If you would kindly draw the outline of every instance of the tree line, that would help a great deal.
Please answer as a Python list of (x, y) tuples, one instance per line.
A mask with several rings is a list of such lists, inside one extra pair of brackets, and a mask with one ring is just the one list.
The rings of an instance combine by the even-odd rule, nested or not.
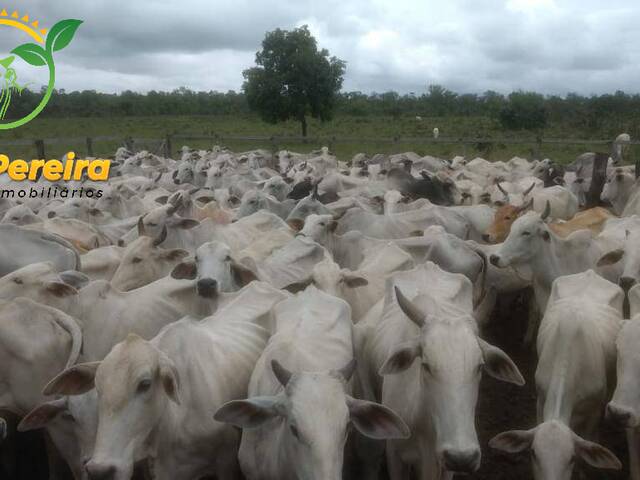
[[(483, 116), (498, 119), (504, 128), (516, 130), (521, 129), (534, 130), (546, 126), (548, 122), (562, 122), (587, 131), (596, 131), (612, 121), (627, 123), (640, 121), (640, 95), (618, 91), (613, 94), (586, 96), (571, 94), (564, 96), (544, 96), (538, 93), (517, 91), (507, 95), (491, 91), (480, 94), (459, 94), (437, 85), (432, 85), (423, 93), (400, 94), (393, 91), (382, 93), (342, 92), (336, 96), (335, 114), (363, 117), (370, 116), (389, 116), (397, 118), (403, 116), (446, 117)], [(251, 112), (245, 93), (239, 92), (195, 91), (182, 87), (170, 92), (151, 91), (146, 94), (128, 91), (117, 94), (102, 93), (91, 90), (67, 92), (63, 90), (56, 91), (48, 105), (40, 116), (57, 118), (72, 117), (111, 117), (177, 115), (243, 115)], [(29, 113), (40, 101), (41, 93), (26, 89), (14, 98), (8, 117), (18, 118)]]

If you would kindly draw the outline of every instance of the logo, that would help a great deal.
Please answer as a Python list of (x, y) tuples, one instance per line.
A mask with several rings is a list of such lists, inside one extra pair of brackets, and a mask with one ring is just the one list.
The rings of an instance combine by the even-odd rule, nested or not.
[[(63, 49), (69, 45), (82, 21), (74, 19), (68, 19), (58, 22), (49, 30), (40, 26), (38, 21), (30, 19), (28, 15), (21, 16), (16, 10), (10, 14), (3, 9), (0, 13), (0, 27), (9, 27), (19, 30), (33, 39), (35, 43), (25, 43), (17, 46), (10, 51), (10, 55), (0, 58), (0, 130), (6, 130), (16, 128), (27, 123), (36, 117), (45, 107), (49, 101), (54, 90), (55, 80), (55, 72), (54, 53)], [(21, 118), (8, 121), (4, 120), (10, 108), (13, 95), (20, 95), (26, 86), (20, 83), (18, 72), (27, 66), (39, 68), (44, 67), (48, 69), (48, 84), (40, 103), (28, 114)], [(23, 63), (18, 70), (18, 63)]]

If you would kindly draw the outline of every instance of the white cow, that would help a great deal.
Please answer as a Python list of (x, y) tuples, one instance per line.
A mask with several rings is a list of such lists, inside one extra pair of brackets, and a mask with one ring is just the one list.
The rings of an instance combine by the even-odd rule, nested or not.
[(409, 429), (397, 415), (382, 405), (353, 398), (348, 385), (354, 366), (350, 311), (349, 306), (343, 301), (310, 287), (298, 295), (282, 302), (275, 307), (276, 330), (256, 366), (249, 387), (249, 399), (230, 402), (217, 411), (214, 418), (244, 428), (239, 454), (240, 463), (244, 474), (250, 479), (321, 480), (342, 478), (343, 457), (350, 424), (363, 434), (376, 439), (409, 437)]
[(626, 430), (629, 454), (631, 480), (640, 480), (640, 387), (638, 383), (638, 377), (640, 373), (640, 355), (638, 355), (638, 346), (640, 342), (640, 286), (636, 285), (628, 293), (629, 301), (631, 308), (631, 320), (624, 321), (616, 342), (617, 350), (617, 384), (613, 397), (607, 407), (607, 417), (618, 425)]
[(595, 438), (608, 396), (611, 382), (615, 375), (616, 339), (621, 324), (624, 293), (620, 288), (591, 271), (561, 277), (554, 282), (548, 307), (541, 324), (537, 342), (539, 361), (536, 373), (536, 383), (538, 395), (538, 426), (528, 431), (513, 431), (500, 434), (490, 442), (490, 446), (512, 453), (531, 449), (535, 480), (551, 479), (570, 480), (575, 459), (579, 459), (597, 468), (620, 469), (622, 464), (609, 450), (584, 438)]
[(362, 359), (360, 372), (365, 391), (399, 414), (412, 430), (412, 438), (387, 442), (387, 457), (390, 479), (395, 480), (406, 478), (411, 468), (420, 479), (450, 479), (453, 471), (471, 473), (478, 469), (481, 455), (475, 428), (475, 409), (482, 370), (501, 380), (521, 385), (525, 382), (517, 368), (505, 353), (478, 337), (478, 328), (473, 317), (472, 284), (464, 275), (445, 272), (430, 262), (413, 270), (394, 274), (387, 282), (385, 297), (377, 308), (382, 313), (377, 319), (373, 314), (356, 326), (364, 340), (360, 341)]
[(231, 427), (213, 420), (211, 412), (229, 400), (245, 398), (251, 372), (268, 339), (268, 331), (255, 323), (234, 318), (234, 307), (201, 321), (188, 317), (166, 327), (150, 342), (136, 335), (130, 334), (110, 351), (103, 361), (77, 365), (59, 375), (47, 387), (46, 392), (70, 395), (86, 393), (95, 386), (98, 399), (98, 424), (95, 447), (86, 468), (91, 478), (111, 478), (115, 480), (128, 480), (131, 476), (135, 462), (152, 457), (152, 473), (155, 479), (199, 478), (210, 474), (222, 479), (240, 478), (236, 455), (239, 439), (239, 433)]

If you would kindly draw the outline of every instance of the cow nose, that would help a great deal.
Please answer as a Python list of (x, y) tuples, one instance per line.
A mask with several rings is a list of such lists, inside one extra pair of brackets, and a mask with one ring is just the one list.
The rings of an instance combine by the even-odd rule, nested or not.
[(50, 211), (47, 216), (49, 217), (47, 218), (52, 218), (56, 216), (56, 213), (54, 211)]
[(488, 243), (490, 243), (491, 239), (491, 237), (490, 235), (485, 233), (481, 236), (482, 240)]
[(197, 289), (199, 294), (206, 297), (211, 296), (216, 293), (217, 289), (217, 281), (214, 279), (208, 278), (204, 278), (197, 281)]
[(619, 406), (613, 403), (607, 404), (606, 417), (608, 420), (621, 427), (627, 427), (631, 422), (633, 415), (632, 411), (624, 407)]
[(623, 289), (623, 290), (627, 291), (632, 287), (635, 285), (636, 281), (633, 277), (624, 276), (619, 279), (619, 284)]
[(480, 460), (480, 449), (457, 450), (449, 449), (443, 451), (443, 459), (445, 467), (448, 471), (462, 473), (470, 473), (474, 472), (479, 468)]
[(90, 480), (109, 480), (113, 478), (116, 472), (115, 466), (107, 464), (101, 464), (92, 462), (88, 462), (86, 466), (87, 473)]
[(492, 254), (489, 258), (490, 263), (495, 266), (498, 266), (500, 259), (500, 258), (498, 255)]

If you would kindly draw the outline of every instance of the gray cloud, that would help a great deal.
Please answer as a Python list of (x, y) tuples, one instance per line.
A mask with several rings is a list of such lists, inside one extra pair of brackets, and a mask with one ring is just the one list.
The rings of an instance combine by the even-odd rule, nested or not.
[[(344, 86), (346, 90), (420, 92), (433, 82), (461, 92), (481, 92), (489, 89), (506, 92), (516, 89), (528, 89), (557, 94), (610, 92), (620, 89), (630, 92), (639, 92), (640, 62), (640, 3), (623, 0), (419, 0), (328, 0), (324, 2), (285, 0), (238, 0), (234, 1), (174, 0), (91, 0), (15, 0), (4, 7), (26, 13), (48, 27), (61, 18), (79, 18), (85, 21), (72, 44), (57, 55), (57, 87), (69, 89), (93, 89), (109, 92), (126, 90), (168, 90), (183, 86), (198, 90), (238, 90), (242, 83), (242, 70), (251, 66), (265, 31), (308, 24), (322, 47), (348, 62)], [(24, 39), (0, 26), (0, 57)], [(41, 82), (41, 73), (32, 70), (23, 74), (29, 82)]]

